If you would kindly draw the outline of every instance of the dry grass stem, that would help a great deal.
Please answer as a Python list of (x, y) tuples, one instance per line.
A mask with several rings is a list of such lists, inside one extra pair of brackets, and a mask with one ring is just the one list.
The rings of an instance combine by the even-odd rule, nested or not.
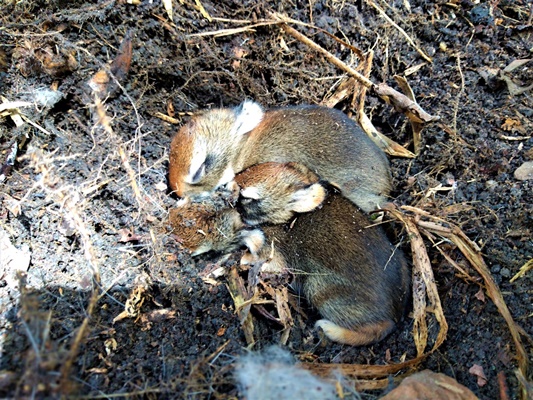
[(235, 306), (235, 311), (239, 318), (245, 337), (247, 343), (250, 348), (255, 342), (253, 333), (254, 331), (254, 325), (252, 316), (250, 312), (251, 307), (250, 296), (242, 278), (238, 274), (237, 268), (232, 267), (227, 275), (227, 286)]
[[(496, 306), (498, 310), (505, 320), (507, 324), (515, 345), (518, 368), (524, 376), (528, 376), (529, 362), (529, 358), (522, 342), (520, 333), (518, 327), (511, 314), (500, 291), (483, 259), (479, 247), (466, 236), (460, 228), (451, 223), (430, 215), (430, 214), (424, 211), (417, 214), (448, 225), (446, 226), (430, 221), (417, 220), (416, 223), (419, 227), (430, 232), (441, 236), (453, 242), (482, 278), (488, 295)], [(416, 212), (418, 210), (413, 207), (402, 207), (402, 209)], [(399, 210), (392, 214), (397, 217), (399, 216)], [(525, 389), (522, 385), (522, 394), (525, 394)]]
[(413, 283), (414, 321), (413, 332), (417, 349), (418, 356), (421, 356), (427, 344), (427, 339), (426, 308), (425, 299), (426, 293), (430, 304), (430, 306), (440, 326), (439, 332), (432, 349), (434, 352), (445, 340), (448, 328), (440, 300), (429, 258), (423, 241), (414, 218), (406, 215), (401, 212), (389, 203), (385, 208), (392, 215), (401, 221), (406, 229), (411, 243), (411, 247), (413, 254)]
[(321, 54), (330, 62), (344, 71), (356, 79), (366, 87), (371, 89), (388, 103), (392, 105), (396, 110), (403, 113), (411, 120), (422, 123), (436, 121), (439, 117), (431, 115), (423, 110), (418, 104), (394, 89), (383, 83), (377, 85), (357, 71), (307, 37), (288, 25), (286, 23), (293, 23), (294, 20), (286, 18), (279, 14), (273, 14), (281, 23), (280, 27), (287, 33)]
[(520, 278), (524, 277), (526, 273), (533, 269), (533, 259), (531, 259), (525, 263), (520, 269), (518, 273), (514, 275), (510, 281), (511, 282), (513, 282)]

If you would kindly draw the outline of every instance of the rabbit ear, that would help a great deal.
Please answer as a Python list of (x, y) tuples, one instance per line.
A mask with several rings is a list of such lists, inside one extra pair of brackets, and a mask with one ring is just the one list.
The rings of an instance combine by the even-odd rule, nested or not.
[(290, 206), (292, 211), (300, 213), (307, 212), (311, 211), (317, 208), (322, 203), (326, 196), (326, 191), (322, 185), (316, 183), (304, 189), (299, 190), (294, 193), (291, 201)]
[(263, 118), (264, 114), (262, 107), (257, 103), (253, 101), (246, 100), (239, 106), (234, 109), (235, 115), (235, 122), (231, 132), (235, 135), (243, 135), (249, 132), (259, 125)]

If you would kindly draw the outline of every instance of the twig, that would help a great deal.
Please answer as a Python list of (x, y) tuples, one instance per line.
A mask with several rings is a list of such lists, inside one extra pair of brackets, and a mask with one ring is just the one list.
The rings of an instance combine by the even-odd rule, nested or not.
[(11, 110), (16, 109), (20, 107), (26, 107), (34, 105), (32, 104), (34, 103), (23, 101), (14, 101), (8, 102), (6, 99), (6, 101), (0, 104), (0, 113), (1, 113), (7, 110)]
[(523, 277), (527, 272), (533, 269), (533, 258), (532, 258), (523, 265), (520, 269), (518, 273), (514, 275), (512, 279), (510, 281), (511, 283), (518, 279), (519, 278)]
[[(286, 32), (298, 40), (325, 56), (326, 59), (355, 78), (360, 82), (367, 88), (374, 88), (374, 83), (367, 78), (335, 56), (293, 28), (284, 23), (279, 26)], [(279, 18), (279, 22), (289, 22), (278, 14), (274, 15)]]
[(29, 118), (22, 114), (21, 115), (22, 119), (37, 129), (49, 136), (51, 136), (51, 133), (34, 122), (29, 119)]
[(243, 32), (254, 31), (254, 28), (262, 26), (276, 25), (279, 24), (279, 21), (265, 20), (266, 21), (259, 22), (255, 24), (244, 26), (245, 27), (226, 29), (222, 29), (214, 31), (204, 32), (189, 35), (186, 37), (202, 37), (209, 36), (220, 37), (237, 34)]
[(439, 116), (433, 116), (423, 110), (418, 103), (411, 100), (406, 96), (383, 83), (377, 85), (335, 56), (287, 24), (290, 23), (295, 23), (295, 21), (287, 18), (280, 14), (274, 13), (271, 15), (280, 22), (280, 26), (284, 31), (321, 54), (329, 61), (355, 78), (366, 87), (371, 89), (389, 104), (393, 105), (395, 109), (405, 114), (411, 120), (418, 122), (430, 122), (439, 120)]
[(460, 100), (464, 93), (465, 87), (465, 81), (464, 76), (462, 72), (460, 55), (458, 53), (457, 58), (457, 67), (460, 75), (461, 81), (461, 87), (459, 93), (457, 94), (456, 101), (454, 107), (453, 123), (452, 125), (455, 136), (457, 136), (457, 117), (459, 109), (459, 108), (461, 104)]

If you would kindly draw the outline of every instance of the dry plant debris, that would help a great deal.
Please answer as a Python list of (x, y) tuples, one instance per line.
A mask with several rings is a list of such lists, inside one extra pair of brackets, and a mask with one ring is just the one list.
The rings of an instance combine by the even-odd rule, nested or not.
[(458, 383), (454, 379), (442, 374), (436, 373), (426, 370), (414, 374), (404, 379), (400, 385), (382, 398), (382, 400), (413, 399), (420, 399), (424, 398), (438, 400), (476, 400), (477, 398), (469, 389)]
[[(531, 32), (533, 8), (526, 0), (487, 2), (433, 2), (413, 0), (387, 5), (384, 1), (346, 2), (312, 2), (298, 10), (289, 2), (246, 5), (211, 1), (145, 2), (130, 0), (93, 3), (9, 2), (1, 5), (0, 42), (0, 222), (3, 248), (11, 258), (23, 251), (19, 284), (4, 278), (1, 289), (3, 352), (0, 397), (51, 397), (82, 393), (78, 398), (138, 397), (186, 397), (237, 398), (232, 369), (247, 343), (234, 312), (244, 310), (248, 301), (255, 302), (254, 347), (280, 341), (290, 328), (288, 343), (313, 372), (329, 378), (336, 369), (350, 378), (361, 377), (359, 389), (386, 387), (402, 378), (396, 374), (423, 366), (453, 374), (481, 398), (530, 398), (533, 391), (528, 360), (531, 349), (530, 305), (531, 269), (531, 179), (520, 180), (512, 174), (531, 159)], [(192, 261), (161, 228), (171, 203), (165, 191), (166, 148), (173, 130), (196, 109), (236, 103), (249, 96), (268, 106), (318, 102), (330, 91), (332, 104), (355, 111), (359, 121), (372, 120), (379, 129), (390, 127), (399, 150), (412, 140), (404, 135), (404, 120), (376, 101), (376, 83), (397, 75), (407, 76), (420, 102), (450, 125), (425, 123), (422, 150), (414, 160), (392, 159), (399, 203), (432, 210), (434, 216), (407, 208), (395, 209), (435, 245), (427, 249), (449, 326), (447, 347), (431, 352), (438, 336), (431, 308), (427, 314), (428, 336), (421, 361), (403, 333), (370, 348), (351, 349), (334, 345), (324, 349), (310, 337), (310, 330), (292, 305), (292, 324), (285, 325), (275, 309), (276, 295), (286, 305), (285, 293), (242, 293), (242, 307), (237, 311), (221, 279), (197, 276), (206, 261)], [(81, 90), (97, 71), (113, 71), (106, 64), (132, 28), (130, 73), (122, 79), (103, 74), (101, 97)], [(125, 319), (110, 329), (112, 319), (121, 313), (129, 295), (138, 300), (131, 283), (144, 270), (153, 278), (137, 320)], [(365, 79), (348, 77), (323, 59), (321, 51), (295, 42), (284, 26), (293, 29), (350, 66), (354, 54), (363, 68), (352, 68)], [(482, 388), (468, 371), (475, 364), (483, 369), (487, 382)], [(417, 122), (416, 100), (408, 96), (401, 107)], [(129, 229), (137, 239), (119, 242), (121, 229)], [(455, 382), (441, 386), (458, 394)], [(279, 10), (283, 22), (271, 16), (271, 9)], [(40, 273), (44, 288), (35, 284)], [(469, 261), (456, 256), (458, 248)], [(379, 21), (387, 15), (392, 22)]]

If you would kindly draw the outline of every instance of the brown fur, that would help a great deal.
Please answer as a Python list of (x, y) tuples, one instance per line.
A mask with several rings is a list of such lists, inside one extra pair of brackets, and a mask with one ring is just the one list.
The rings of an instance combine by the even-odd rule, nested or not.
[(213, 196), (205, 201), (201, 202), (182, 201), (179, 206), (169, 211), (169, 221), (174, 233), (179, 239), (183, 247), (191, 251), (194, 256), (210, 251), (215, 251), (227, 253), (246, 245), (253, 254), (264, 245), (264, 238), (262, 232), (257, 229), (244, 229), (246, 228), (237, 210), (233, 208), (234, 196), (231, 190), (223, 193), (219, 196)]
[[(263, 268), (276, 270), (287, 265), (295, 276), (295, 286), (320, 313), (324, 319), (317, 322), (331, 340), (353, 345), (365, 345), (380, 340), (393, 330), (396, 324), (403, 317), (409, 284), (409, 277), (407, 264), (401, 252), (393, 247), (380, 227), (376, 226), (367, 228), (370, 224), (366, 216), (348, 200), (332, 190), (322, 206), (313, 212), (298, 215), (289, 225), (264, 226), (265, 240), (263, 246), (253, 260), (267, 260)], [(269, 164), (253, 166), (245, 172), (245, 178), (235, 180), (252, 184), (262, 184), (263, 196), (268, 196), (269, 182), (273, 184), (274, 194), (285, 183), (293, 180), (295, 171), (299, 167), (293, 164)], [(226, 209), (208, 208), (214, 229), (209, 230), (210, 234), (216, 236), (225, 231), (223, 239), (231, 244), (229, 251), (233, 250), (242, 237), (238, 230), (227, 229), (228, 220), (224, 216)], [(196, 246), (206, 248), (221, 241), (195, 235)], [(255, 210), (254, 214), (260, 213), (263, 222), (268, 222), (268, 211), (273, 206), (266, 202), (267, 210)], [(194, 208), (181, 210), (182, 215), (194, 213)], [(188, 227), (176, 226), (176, 234)], [(293, 178), (288, 179), (282, 175), (284, 171)], [(261, 208), (262, 204), (255, 204), (254, 208)], [(290, 184), (284, 188), (290, 192)]]
[(343, 194), (366, 211), (372, 210), (389, 195), (391, 178), (387, 157), (367, 136), (358, 125), (338, 110), (315, 106), (300, 106), (269, 110), (263, 114), (256, 103), (246, 102), (234, 109), (213, 109), (195, 117), (178, 131), (172, 141), (170, 151), (169, 178), (170, 186), (180, 197), (187, 196), (205, 195), (231, 179), (237, 173), (252, 165), (268, 162), (296, 162), (304, 165), (327, 181), (340, 188)]
[(317, 308), (324, 320), (316, 322), (332, 340), (354, 345), (368, 344), (380, 340), (390, 332), (403, 315), (407, 298), (409, 283), (409, 276), (407, 264), (401, 252), (393, 247), (380, 226), (371, 227), (368, 218), (348, 200), (337, 193), (331, 193), (325, 201), (322, 207), (313, 212), (299, 215), (289, 226), (264, 226), (266, 249), (272, 241), (276, 251), (282, 254), (284, 261), (295, 275), (295, 285), (313, 306)]
[(308, 212), (314, 210), (322, 203), (326, 196), (326, 190), (319, 182), (318, 176), (304, 166), (294, 163), (264, 163), (259, 166), (247, 169), (235, 176), (235, 181), (241, 189), (241, 196), (239, 204), (239, 210), (244, 221), (249, 224), (256, 225), (266, 223), (274, 224), (285, 223), (296, 213)]

